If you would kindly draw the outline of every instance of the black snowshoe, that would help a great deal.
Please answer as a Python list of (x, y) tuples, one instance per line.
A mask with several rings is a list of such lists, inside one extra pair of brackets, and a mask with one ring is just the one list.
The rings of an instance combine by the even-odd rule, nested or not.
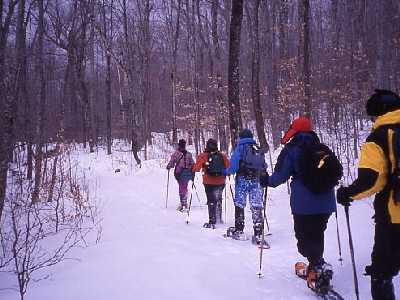
[(226, 234), (224, 234), (224, 237), (230, 237), (235, 240), (244, 241), (250, 240), (249, 239), (249, 237), (242, 231), (237, 230), (235, 227), (229, 227)]
[(203, 227), (206, 228), (215, 229), (215, 224), (211, 223), (204, 223)]
[(270, 247), (270, 246), (265, 239), (265, 237), (263, 240), (262, 236), (258, 236), (254, 235), (252, 237), (252, 243), (260, 248), (263, 247), (263, 249), (269, 249)]

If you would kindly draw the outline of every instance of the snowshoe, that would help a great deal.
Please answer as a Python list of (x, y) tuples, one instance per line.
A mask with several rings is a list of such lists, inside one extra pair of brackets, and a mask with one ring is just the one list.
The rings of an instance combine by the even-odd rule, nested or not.
[(203, 227), (206, 228), (216, 229), (215, 228), (215, 224), (211, 223), (204, 223)]
[(249, 239), (247, 235), (242, 231), (237, 231), (235, 227), (230, 227), (227, 229), (227, 233), (223, 236), (228, 237), (230, 237), (235, 240), (245, 241)]
[(345, 300), (342, 296), (334, 290), (330, 283), (333, 276), (333, 271), (331, 265), (325, 262), (316, 268), (311, 269), (308, 273), (308, 265), (303, 262), (297, 262), (295, 265), (295, 274), (299, 277), (307, 281), (308, 287), (320, 297), (326, 300)]
[(295, 272), (298, 277), (305, 279), (307, 278), (307, 264), (306, 264), (303, 262), (297, 262), (295, 265)]
[[(258, 246), (259, 248), (263, 247), (263, 249), (269, 249), (270, 247), (270, 246), (265, 239), (264, 237), (264, 241), (261, 236), (259, 236), (253, 235), (252, 238), (252, 242), (253, 244)], [(261, 244), (262, 242), (262, 246)]]
[(188, 207), (186, 206), (179, 205), (177, 209), (179, 211), (183, 213), (188, 212)]

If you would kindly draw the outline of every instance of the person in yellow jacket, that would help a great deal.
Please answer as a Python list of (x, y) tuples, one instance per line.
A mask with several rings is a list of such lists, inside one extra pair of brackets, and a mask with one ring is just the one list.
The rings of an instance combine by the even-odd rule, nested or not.
[(352, 201), (361, 199), (376, 194), (374, 201), (375, 219), (375, 239), (371, 256), (371, 265), (365, 267), (365, 275), (371, 276), (371, 294), (373, 300), (395, 300), (392, 278), (397, 275), (400, 269), (400, 205), (394, 196), (396, 178), (396, 161), (393, 149), (393, 139), (395, 130), (400, 128), (400, 98), (394, 91), (377, 89), (373, 95), (368, 99), (366, 106), (366, 113), (374, 119), (373, 128), (362, 148), (358, 169), (358, 175), (354, 182), (347, 187), (340, 187), (337, 191), (337, 202), (348, 207)]
[[(226, 155), (218, 150), (217, 140), (210, 138), (206, 143), (205, 150), (197, 157), (196, 162), (193, 168), (193, 172), (197, 172), (202, 171), (203, 173), (202, 177), (207, 199), (209, 222), (204, 224), (203, 227), (214, 229), (216, 222), (222, 223), (222, 194), (225, 187), (225, 177), (222, 172), (231, 165)], [(212, 158), (214, 157), (213, 167), (210, 166)]]

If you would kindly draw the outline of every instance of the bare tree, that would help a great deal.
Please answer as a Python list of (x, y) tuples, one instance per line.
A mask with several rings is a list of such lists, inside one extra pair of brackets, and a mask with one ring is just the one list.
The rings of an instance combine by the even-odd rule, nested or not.
[(265, 17), (266, 22), (261, 25), (265, 34), (264, 46), (266, 50), (266, 64), (264, 69), (266, 80), (267, 99), (266, 104), (269, 122), (271, 130), (274, 149), (279, 147), (281, 138), (282, 122), (283, 124), (282, 115), (281, 103), (279, 102), (278, 81), (280, 78), (278, 70), (279, 61), (278, 46), (282, 43), (278, 41), (278, 36), (275, 30), (278, 26), (277, 18), (278, 12), (278, 2), (272, 1), (271, 6), (266, 2), (261, 2), (262, 6), (261, 7)]
[(217, 124), (220, 143), (220, 150), (227, 152), (228, 148), (228, 144), (226, 130), (226, 118), (225, 114), (220, 112), (227, 112), (226, 102), (225, 98), (223, 94), (223, 83), (222, 78), (223, 76), (222, 71), (221, 44), (218, 31), (218, 14), (219, 0), (213, 0), (211, 12), (212, 16), (211, 29), (213, 49), (213, 69), (211, 72), (213, 80), (214, 78), (213, 84), (214, 100), (217, 104), (215, 112), (216, 120)]
[(44, 40), (44, 5), (43, 0), (38, 0), (38, 23), (37, 56), (38, 84), (37, 107), (36, 105), (37, 113), (36, 136), (35, 151), (36, 149), (35, 160), (35, 184), (33, 189), (32, 198), (32, 203), (36, 203), (40, 201), (40, 188), (42, 181), (42, 166), (43, 156), (44, 136), (45, 114), (45, 102), (46, 96), (45, 91), (46, 85), (44, 73), (44, 50), (43, 46)]
[[(86, 246), (90, 241), (88, 234), (96, 228), (100, 228), (99, 208), (91, 194), (94, 187), (86, 180), (76, 162), (71, 160), (69, 145), (64, 145), (58, 154), (47, 158), (57, 165), (57, 177), (50, 173), (43, 176), (43, 184), (40, 188), (41, 197), (49, 199), (54, 192), (46, 188), (51, 185), (46, 183), (55, 179), (56, 192), (54, 201), (48, 202), (44, 201), (31, 206), (30, 191), (33, 187), (32, 182), (24, 179), (20, 172), (15, 172), (12, 183), (12, 190), (4, 212), (2, 223), (10, 226), (0, 226), (0, 237), (3, 253), (0, 263), (3, 272), (7, 272), (17, 277), (20, 300), (24, 299), (29, 285), (32, 280), (36, 281), (46, 279), (49, 275), (36, 275), (37, 271), (54, 265), (65, 259), (68, 252), (76, 246)], [(18, 156), (25, 156), (24, 152), (18, 152)], [(99, 230), (95, 241), (99, 241)], [(55, 236), (59, 242), (54, 244)], [(19, 162), (23, 164), (23, 158)]]
[(231, 136), (231, 143), (233, 148), (235, 147), (238, 139), (238, 131), (243, 128), (240, 106), (240, 82), (239, 65), (241, 32), (243, 16), (243, 0), (233, 0), (232, 5), (231, 20), (229, 38), (229, 51), (228, 74), (228, 94), (229, 112)]
[[(251, 28), (250, 36), (252, 48), (251, 71), (251, 88), (252, 100), (254, 109), (255, 117), (255, 122), (259, 143), (260, 141), (260, 146), (265, 152), (269, 151), (269, 146), (265, 135), (264, 124), (264, 119), (261, 106), (260, 95), (260, 66), (259, 31), (259, 12), (260, 0), (255, 0), (246, 2), (247, 14), (251, 24), (249, 27)], [(251, 8), (248, 6), (251, 5)]]
[[(150, 18), (152, 7), (149, 0), (141, 1), (137, 0), (137, 7), (139, 11), (139, 22), (138, 26), (139, 28), (138, 41), (137, 45), (140, 65), (139, 68), (139, 96), (140, 106), (139, 121), (142, 129), (140, 133), (141, 139), (147, 147), (147, 141), (151, 143), (150, 126), (150, 75), (150, 67), (151, 45)], [(145, 149), (145, 159), (147, 159), (147, 149)]]
[(311, 98), (311, 49), (310, 45), (311, 33), (311, 17), (310, 0), (302, 0), (299, 10), (302, 14), (303, 26), (303, 49), (302, 53), (303, 57), (303, 75), (304, 97), (304, 116), (311, 118), (312, 111)]
[(6, 78), (6, 63), (5, 58), (7, 41), (11, 22), (18, 0), (12, 1), (8, 1), (8, 13), (4, 16), (5, 12), (3, 9), (4, 5), (4, 1), (0, 0), (0, 21), (1, 19), (0, 28), (0, 98), (5, 99), (4, 114), (4, 124), (2, 140), (2, 145), (0, 148), (0, 220), (3, 211), (7, 188), (7, 183), (8, 165), (12, 158), (11, 155), (13, 140), (13, 107), (14, 102), (11, 94), (10, 93)]
[[(175, 145), (178, 141), (177, 125), (177, 121), (178, 83), (178, 44), (180, 36), (181, 9), (182, 7), (181, 0), (173, 1), (163, 0), (163, 4), (167, 12), (165, 15), (166, 30), (168, 38), (167, 51), (170, 54), (171, 58), (169, 61), (170, 67), (170, 74), (171, 82), (170, 80), (171, 100), (172, 118), (171, 122), (172, 126), (172, 141)], [(165, 98), (165, 95), (162, 96)]]

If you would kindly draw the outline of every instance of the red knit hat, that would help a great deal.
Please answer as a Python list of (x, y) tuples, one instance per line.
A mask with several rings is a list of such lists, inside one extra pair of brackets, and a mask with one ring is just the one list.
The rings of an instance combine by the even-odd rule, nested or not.
[(310, 120), (306, 118), (299, 118), (295, 120), (294, 120), (290, 127), (290, 128), (285, 134), (281, 141), (281, 144), (286, 144), (293, 136), (295, 134), (298, 132), (308, 132), (312, 131), (312, 124)]

